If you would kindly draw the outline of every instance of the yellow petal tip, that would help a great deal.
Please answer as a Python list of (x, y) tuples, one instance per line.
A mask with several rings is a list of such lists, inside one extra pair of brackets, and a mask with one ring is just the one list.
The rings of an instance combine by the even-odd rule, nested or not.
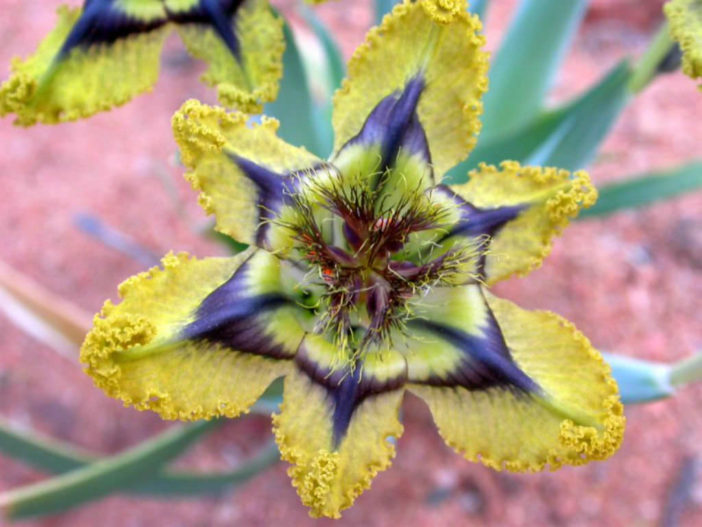
[(457, 16), (461, 16), (466, 13), (468, 6), (466, 0), (423, 0), (422, 6), (427, 15), (439, 24), (450, 24)]
[[(693, 79), (702, 78), (702, 2), (698, 0), (673, 0), (664, 5), (664, 11), (670, 25), (670, 31), (672, 38), (678, 42), (683, 54), (683, 72)], [(702, 91), (702, 83), (698, 86)]]
[[(599, 431), (596, 427), (579, 425), (570, 420), (566, 420), (562, 422), (559, 438), (560, 442), (579, 455), (579, 459), (574, 457), (569, 464), (584, 464), (590, 461), (605, 460), (618, 450), (622, 442), (626, 423), (626, 419), (623, 414), (623, 408), (617, 396), (611, 396), (603, 403), (608, 414), (604, 421), (603, 429)], [(552, 465), (552, 469), (557, 467)]]

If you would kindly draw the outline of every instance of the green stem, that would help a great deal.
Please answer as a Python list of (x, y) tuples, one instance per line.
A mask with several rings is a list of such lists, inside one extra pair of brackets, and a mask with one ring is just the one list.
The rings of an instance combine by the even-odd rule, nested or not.
[(670, 376), (670, 383), (675, 387), (679, 387), (693, 382), (702, 381), (702, 353), (698, 353), (681, 361), (672, 366)]
[(674, 44), (670, 36), (668, 24), (667, 21), (662, 24), (645, 53), (634, 67), (634, 71), (629, 83), (629, 89), (631, 93), (636, 94), (640, 92), (655, 78), (659, 66)]
[(90, 453), (81, 451), (70, 445), (46, 438), (38, 437), (34, 432), (20, 432), (13, 429), (4, 422), (0, 421), (0, 453), (12, 459), (19, 460), (43, 471), (56, 474), (71, 471), (98, 460), (98, 457)]
[(40, 515), (64, 510), (132, 486), (157, 473), (164, 464), (177, 456), (204, 434), (218, 425), (220, 421), (214, 420), (172, 428), (155, 438), (140, 444), (124, 453), (101, 460), (51, 479), (0, 494), (0, 510), (12, 519)]
[[(277, 448), (273, 443), (262, 449), (256, 456), (229, 471), (210, 473), (201, 473), (173, 470), (164, 470), (156, 474), (150, 479), (127, 489), (120, 489), (125, 493), (150, 496), (189, 495), (220, 492), (242, 484), (277, 461), (279, 457)], [(38, 436), (34, 433), (16, 431), (0, 420), (0, 450), (2, 454), (30, 465), (40, 470), (54, 474), (61, 474), (87, 466), (100, 460), (98, 454), (78, 450), (70, 444)]]
[(173, 471), (166, 471), (158, 475), (152, 480), (147, 481), (130, 491), (137, 494), (169, 496), (177, 495), (186, 496), (220, 492), (234, 488), (243, 484), (280, 460), (280, 455), (275, 443), (271, 442), (254, 457), (229, 471), (217, 473), (204, 473), (200, 474), (187, 472)]

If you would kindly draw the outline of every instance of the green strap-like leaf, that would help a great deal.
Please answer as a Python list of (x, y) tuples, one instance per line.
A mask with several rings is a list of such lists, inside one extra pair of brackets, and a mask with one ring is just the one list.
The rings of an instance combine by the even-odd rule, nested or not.
[(346, 66), (338, 44), (329, 31), (313, 10), (305, 6), (302, 10), (303, 17), (312, 30), (319, 41), (325, 54), (325, 58), (327, 63), (329, 76), (330, 93), (339, 88), (346, 74)]
[[(311, 9), (305, 8), (301, 10), (305, 19), (319, 41), (325, 56), (325, 66), (322, 70), (326, 79), (324, 83), (324, 91), (315, 103), (313, 116), (321, 157), (327, 157), (332, 151), (334, 138), (331, 124), (333, 107), (332, 96), (335, 90), (339, 88), (346, 74), (346, 67), (338, 45), (322, 22)], [(317, 71), (310, 69), (308, 73), (308, 81), (312, 78), (309, 75), (320, 75)], [(307, 66), (313, 65), (318, 61), (315, 59), (306, 61)]]
[(482, 21), (485, 18), (487, 9), (490, 0), (469, 0), (469, 10), (470, 12), (479, 16)]
[(625, 404), (643, 403), (669, 397), (675, 392), (674, 388), (670, 383), (670, 365), (652, 362), (614, 354), (604, 353), (603, 356), (612, 368), (612, 373), (619, 386), (621, 400)]
[(504, 160), (514, 160), (526, 164), (550, 165), (573, 170), (581, 168), (593, 157), (602, 141), (629, 99), (627, 86), (631, 73), (628, 63), (622, 62), (614, 68), (598, 83), (577, 99), (561, 108), (546, 113), (538, 117), (528, 125), (513, 133), (480, 145), (472, 152), (469, 158), (449, 171), (448, 182), (456, 183), (465, 181), (468, 172), (476, 167), (481, 162), (495, 165)]
[(126, 452), (95, 462), (46, 481), (41, 482), (0, 494), (0, 509), (8, 518), (15, 519), (48, 514), (69, 509), (86, 502), (100, 498), (117, 491), (127, 489), (151, 477), (159, 471), (164, 464), (180, 454), (204, 434), (218, 425), (219, 421), (213, 420), (184, 426), (174, 427), (154, 439), (142, 443)]
[(698, 161), (674, 169), (669, 171), (647, 174), (600, 187), (598, 200), (593, 207), (582, 211), (577, 219), (582, 219), (608, 215), (626, 209), (643, 206), (654, 202), (667, 199), (702, 188), (702, 162)]
[(600, 145), (605, 138), (623, 109), (631, 98), (627, 87), (631, 73), (628, 63), (622, 63), (606, 76), (603, 82), (597, 85), (593, 91), (589, 92), (573, 104), (566, 108), (553, 131), (543, 143), (524, 160), (525, 164), (533, 165), (554, 166), (571, 170), (583, 169), (595, 156)]
[(382, 22), (383, 17), (392, 10), (394, 6), (400, 0), (374, 0), (375, 10), (375, 24), (378, 25)]
[(58, 474), (70, 471), (96, 461), (97, 457), (89, 453), (83, 452), (73, 447), (50, 440), (41, 439), (32, 433), (21, 433), (0, 421), (0, 453), (10, 458), (21, 461), (41, 470), (54, 474)]
[[(273, 464), (280, 458), (276, 445), (271, 444), (251, 459), (231, 470), (217, 473), (195, 473), (183, 471), (166, 470), (156, 474), (149, 480), (120, 490), (125, 493), (143, 495), (188, 495), (221, 492), (241, 484)], [(11, 458), (28, 464), (40, 470), (54, 474), (61, 474), (87, 466), (99, 460), (98, 456), (92, 453), (85, 453), (70, 445), (51, 440), (38, 438), (36, 434), (18, 432), (0, 421), (0, 452)]]
[(280, 455), (276, 444), (271, 442), (254, 457), (241, 464), (232, 470), (219, 473), (205, 473), (201, 474), (171, 471), (167, 471), (139, 485), (130, 491), (132, 493), (153, 496), (190, 496), (217, 493), (231, 490), (243, 484), (280, 460)]
[(297, 146), (304, 146), (312, 153), (322, 156), (326, 153), (320, 142), (315, 121), (318, 111), (314, 105), (311, 95), (304, 65), (290, 26), (285, 22), (284, 33), (286, 46), (283, 58), (283, 77), (281, 81), (278, 98), (273, 102), (266, 105), (264, 113), (280, 120), (279, 136), (286, 141)]
[(626, 404), (644, 403), (668, 397), (674, 395), (677, 390), (689, 384), (702, 382), (702, 353), (697, 353), (670, 365), (607, 353), (602, 354), (612, 368), (612, 373), (619, 386), (622, 402)]
[[(279, 456), (276, 445), (271, 445), (263, 450), (253, 458), (230, 471), (218, 473), (205, 473), (201, 474), (170, 470), (154, 473), (152, 478), (120, 490), (125, 493), (151, 495), (185, 495), (217, 492), (230, 489), (244, 482), (277, 461)], [(60, 474), (85, 467), (101, 460), (98, 455), (80, 450), (71, 445), (46, 438), (39, 437), (36, 433), (20, 432), (0, 421), (0, 453), (49, 473)], [(250, 411), (256, 414), (269, 414), (277, 410), (281, 400), (282, 383), (276, 380)]]
[(500, 48), (491, 66), (489, 75), (490, 87), (484, 98), (483, 127), (481, 133), (481, 141), (486, 142), (524, 126), (541, 112), (545, 95), (564, 56), (566, 50), (585, 12), (588, 0), (522, 0)]
[(634, 94), (640, 93), (660, 72), (660, 68), (665, 59), (677, 44), (671, 38), (669, 25), (666, 20), (661, 26), (656, 34), (650, 42), (648, 48), (644, 54), (637, 62), (633, 69), (633, 73), (629, 85), (629, 90)]

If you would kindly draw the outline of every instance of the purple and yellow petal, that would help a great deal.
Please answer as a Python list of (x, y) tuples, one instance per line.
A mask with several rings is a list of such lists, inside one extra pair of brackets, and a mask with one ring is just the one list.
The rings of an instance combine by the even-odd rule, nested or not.
[(486, 282), (491, 284), (515, 274), (524, 275), (540, 265), (551, 249), (552, 241), (582, 209), (591, 206), (596, 201), (597, 192), (584, 170), (571, 174), (565, 170), (548, 167), (522, 167), (517, 162), (505, 161), (498, 167), (483, 165), (471, 172), (467, 183), (450, 187), (457, 197), (457, 205), (462, 214), (450, 231), (456, 235), (477, 236), (482, 228), (490, 238), (489, 249), (485, 257), (484, 270)]
[(356, 498), (369, 487), (375, 475), (380, 471), (388, 468), (395, 453), (395, 448), (390, 439), (400, 437), (403, 429), (398, 417), (406, 373), (405, 359), (398, 353), (388, 350), (370, 352), (363, 365), (358, 364), (355, 369), (349, 369), (340, 359), (340, 351), (320, 335), (307, 335), (295, 360), (296, 368), (285, 377), (283, 402), (280, 413), (274, 416), (274, 429), (282, 458), (292, 464), (289, 473), (304, 505), (310, 508), (310, 516), (340, 518), (340, 511), (351, 506)]
[(275, 99), (282, 74), (282, 57), (284, 46), (281, 20), (274, 16), (266, 0), (228, 0), (221, 2), (193, 0), (109, 0), (85, 2), (84, 9), (58, 8), (58, 25), (43, 41), (34, 55), (25, 60), (14, 59), (11, 78), (0, 87), (0, 116), (15, 112), (17, 124), (29, 126), (38, 122), (48, 124), (80, 119), (125, 103), (154, 86), (158, 77), (160, 57), (165, 39), (173, 27), (177, 28), (191, 54), (208, 62), (210, 66), (202, 80), (217, 87), (220, 101), (226, 105), (250, 112), (260, 111), (262, 104)]
[(491, 309), (487, 305), (484, 292), (480, 285), (454, 287), (436, 287), (412, 304), (413, 319), (408, 323), (408, 337), (396, 346), (407, 357), (409, 381), (416, 384), (453, 388), (459, 386), (470, 391), (486, 390), (500, 388), (525, 394), (538, 393), (541, 388), (518, 367), (508, 348), (500, 328)]
[(282, 20), (274, 15), (267, 0), (227, 0), (223, 2), (204, 2), (200, 0), (165, 0), (166, 7), (174, 13), (194, 13), (205, 23), (186, 23), (177, 25), (177, 29), (188, 51), (194, 56), (205, 61), (210, 66), (201, 79), (207, 84), (217, 88), (219, 101), (225, 106), (249, 113), (259, 113), (264, 103), (274, 100), (278, 92), (278, 84), (282, 74), (282, 58), (284, 47)]
[(291, 146), (276, 136), (278, 121), (264, 118), (260, 124), (249, 125), (249, 117), (242, 113), (228, 113), (220, 108), (207, 106), (191, 99), (173, 117), (173, 128), (176, 140), (181, 150), (183, 163), (189, 170), (186, 177), (200, 194), (199, 201), (207, 213), (216, 215), (216, 229), (243, 243), (254, 244), (272, 249), (288, 244), (290, 234), (272, 221), (280, 212), (299, 178), (316, 167), (324, 166), (324, 162), (303, 149)]
[(0, 88), (0, 116), (12, 113), (17, 115), (16, 123), (25, 126), (41, 123), (49, 124), (80, 119), (125, 103), (135, 96), (152, 88), (158, 77), (161, 50), (169, 29), (162, 4), (157, 0), (149, 0), (140, 3), (128, 2), (116, 7), (95, 1), (84, 10), (65, 7), (58, 8), (58, 24), (39, 46), (35, 54), (25, 60), (13, 59), (12, 75)]
[[(669, 22), (671, 37), (678, 42), (682, 51), (682, 64), (684, 73), (694, 79), (702, 78), (702, 0), (672, 0), (664, 6), (664, 12)], [(698, 86), (702, 91), (702, 83)]]
[[(485, 292), (480, 293), (484, 302), (482, 323), (469, 320), (464, 329), (457, 327), (458, 319), (451, 315), (467, 302), (476, 307), (480, 302), (477, 292), (456, 291), (449, 293), (455, 300), (443, 299), (454, 308), (446, 308), (447, 317), (433, 309), (432, 314), (449, 331), (438, 331), (428, 326), (420, 327), (415, 342), (407, 354), (409, 377), (408, 389), (426, 401), (444, 440), (469, 460), (478, 461), (497, 470), (534, 471), (566, 465), (578, 465), (608, 458), (620, 446), (625, 424), (616, 384), (607, 365), (582, 334), (561, 317), (549, 312), (529, 312)], [(474, 307), (473, 313), (482, 312)]]
[[(340, 154), (345, 146), (361, 143), (377, 147), (380, 142), (380, 159), (386, 158), (388, 152), (427, 157), (423, 162), (431, 165), (437, 181), (451, 167), (466, 157), (474, 145), (480, 125), (478, 118), (482, 108), (480, 99), (487, 86), (487, 54), (480, 49), (484, 43), (479, 20), (467, 13), (466, 3), (462, 1), (421, 0), (397, 5), (379, 27), (372, 29), (349, 63), (348, 77), (334, 98), (333, 122), (335, 134), (335, 152)], [(377, 140), (379, 135), (391, 134), (389, 141)]]
[(167, 419), (187, 420), (223, 416), (233, 417), (247, 410), (258, 398), (272, 381), (290, 371), (291, 360), (304, 333), (298, 321), (295, 303), (280, 301), (287, 292), (280, 280), (281, 270), (279, 261), (268, 253), (248, 251), (235, 257), (198, 260), (183, 254), (165, 256), (161, 268), (156, 268), (128, 279), (118, 288), (122, 302), (114, 306), (109, 300), (94, 320), (94, 326), (81, 348), (81, 361), (97, 386), (112, 396), (139, 409), (151, 409)]

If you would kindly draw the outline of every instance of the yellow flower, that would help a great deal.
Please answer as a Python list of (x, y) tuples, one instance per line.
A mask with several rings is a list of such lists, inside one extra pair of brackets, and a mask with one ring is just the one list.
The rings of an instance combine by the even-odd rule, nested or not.
[(281, 20), (273, 15), (266, 0), (86, 0), (83, 9), (62, 7), (58, 11), (59, 23), (40, 45), (36, 53), (25, 61), (14, 59), (11, 78), (0, 86), (0, 117), (12, 113), (17, 115), (16, 124), (27, 126), (39, 123), (51, 124), (83, 118), (128, 102), (135, 96), (151, 89), (156, 83), (163, 44), (173, 28), (177, 30), (190, 54), (210, 64), (202, 79), (206, 84), (217, 87), (219, 100), (225, 105), (249, 112), (260, 111), (262, 103), (275, 99), (282, 70), (283, 37)]
[(538, 266), (549, 250), (552, 239), (580, 209), (593, 203), (597, 195), (586, 174), (505, 162), (499, 168), (482, 165), (463, 186), (442, 186), (441, 175), (464, 158), (475, 143), (488, 64), (479, 19), (468, 14), (463, 1), (427, 0), (399, 4), (381, 26), (372, 30), (349, 64), (349, 75), (334, 100), (335, 151), (327, 162), (277, 139), (274, 119), (251, 125), (247, 116), (189, 101), (174, 117), (174, 129), (192, 185), (201, 192), (200, 203), (217, 218), (217, 229), (252, 247), (236, 257), (199, 259), (169, 254), (158, 268), (132, 278), (120, 286), (121, 304), (106, 303), (83, 347), (81, 358), (98, 387), (138, 409), (150, 409), (169, 419), (196, 419), (245, 413), (273, 380), (284, 375), (283, 404), (274, 421), (275, 436), (295, 487), (312, 516), (338, 517), (394, 457), (393, 441), (404, 430), (397, 415), (406, 389), (425, 400), (445, 441), (466, 458), (500, 470), (533, 471), (605, 459), (619, 447), (624, 428), (621, 403), (608, 367), (586, 338), (568, 322), (551, 312), (528, 312), (487, 292), (489, 284)]
[[(673, 0), (664, 5), (664, 11), (669, 21), (671, 34), (674, 39), (679, 43), (683, 54), (683, 72), (693, 79), (702, 77), (702, 0)], [(702, 83), (699, 88), (702, 89)]]

